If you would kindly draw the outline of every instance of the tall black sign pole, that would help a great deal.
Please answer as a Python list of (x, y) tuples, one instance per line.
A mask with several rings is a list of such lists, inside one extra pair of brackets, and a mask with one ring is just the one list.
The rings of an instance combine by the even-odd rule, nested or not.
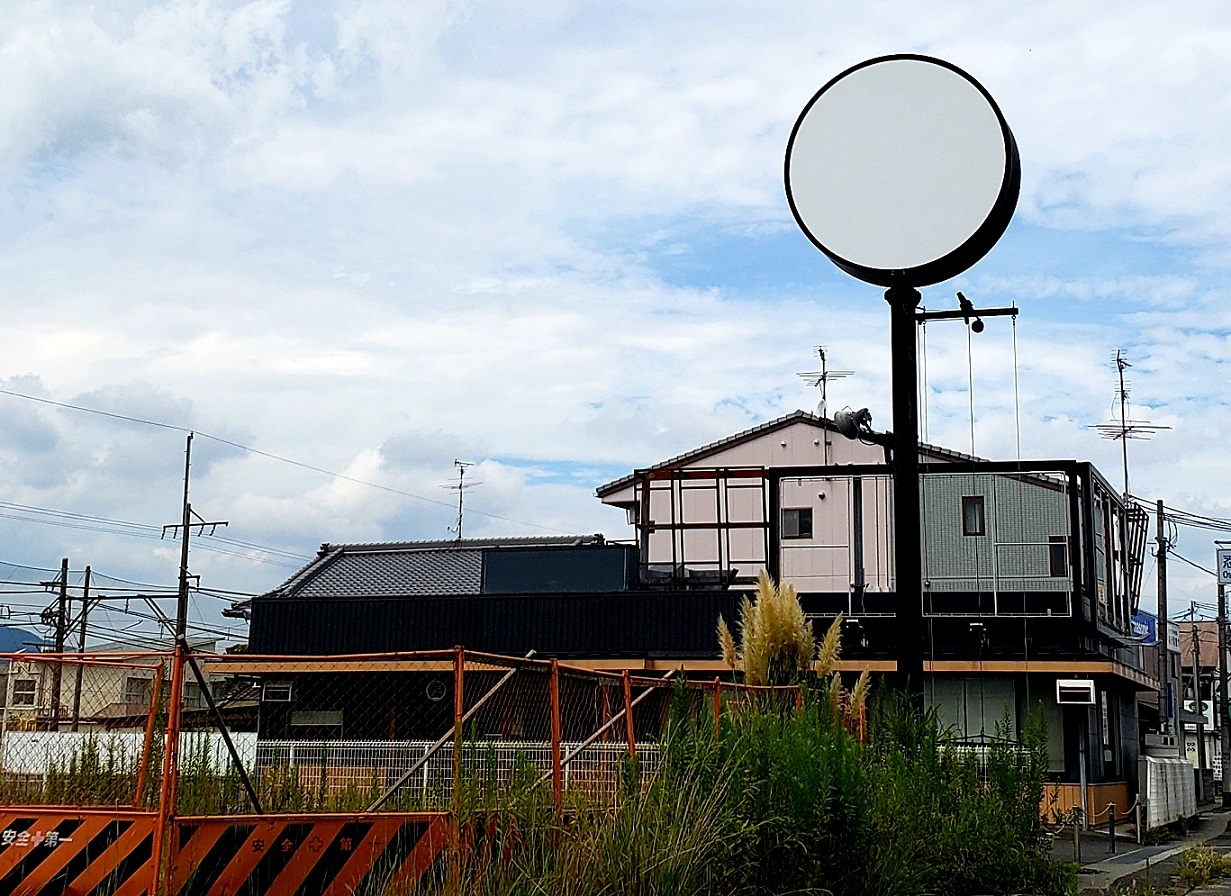
[(893, 448), (894, 540), (895, 587), (897, 598), (897, 686), (921, 709), (923, 702), (922, 598), (921, 583), (922, 579), (920, 514), (917, 339), (917, 311), (922, 295), (912, 287), (892, 287), (884, 295), (891, 308)]
[(1020, 188), (1020, 164), (1015, 140), (993, 99), (975, 79), (952, 64), (927, 56), (904, 54), (865, 60), (835, 77), (813, 96), (797, 120), (788, 143), (785, 164), (786, 195), (794, 217), (806, 236), (841, 270), (865, 282), (889, 288), (885, 295), (891, 310), (893, 435), (894, 588), (897, 600), (896, 683), (917, 707), (923, 705), (923, 620), (916, 326), (922, 318), (969, 317), (974, 310), (960, 295), (961, 311), (920, 314), (920, 287), (938, 283), (964, 272), (992, 248), (1010, 223)]

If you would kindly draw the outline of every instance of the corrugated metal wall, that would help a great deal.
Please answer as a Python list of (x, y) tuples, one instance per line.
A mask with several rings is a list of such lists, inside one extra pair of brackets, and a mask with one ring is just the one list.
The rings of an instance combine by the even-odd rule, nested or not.
[(252, 601), (249, 651), (264, 654), (301, 654), (360, 653), (442, 649), (462, 645), (471, 650), (520, 655), (533, 649), (546, 656), (716, 656), (715, 626), (720, 612), (730, 623), (738, 619), (738, 592), (697, 591), (602, 594), (453, 596), (446, 597), (315, 599), (259, 598)]

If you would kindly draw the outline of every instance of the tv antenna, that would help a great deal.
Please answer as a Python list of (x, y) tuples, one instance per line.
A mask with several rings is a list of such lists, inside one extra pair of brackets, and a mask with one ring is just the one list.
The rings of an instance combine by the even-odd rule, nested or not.
[(826, 345), (815, 346), (815, 352), (821, 361), (821, 370), (801, 372), (796, 374), (811, 387), (819, 388), (821, 397), (817, 409), (817, 415), (823, 418), (827, 416), (827, 383), (831, 380), (854, 376), (854, 371), (848, 370), (829, 370), (827, 366)]
[(458, 471), (458, 483), (444, 485), (440, 487), (458, 492), (458, 506), (456, 523), (455, 527), (449, 527), (449, 531), (455, 532), (457, 541), (462, 541), (463, 526), (464, 494), (466, 490), (482, 483), (478, 481), (465, 482), (465, 476), (468, 468), (475, 466), (475, 462), (465, 462), (455, 459), (454, 464)]
[(1127, 443), (1129, 439), (1146, 440), (1156, 432), (1171, 429), (1169, 426), (1153, 424), (1147, 421), (1134, 420), (1129, 417), (1128, 408), (1130, 401), (1131, 388), (1125, 379), (1125, 370), (1131, 366), (1121, 349), (1117, 349), (1112, 359), (1117, 368), (1118, 386), (1115, 399), (1119, 404), (1120, 418), (1118, 422), (1096, 424), (1091, 427), (1097, 430), (1101, 438), (1121, 441), (1124, 484), (1124, 495), (1129, 496), (1129, 472), (1127, 450)]

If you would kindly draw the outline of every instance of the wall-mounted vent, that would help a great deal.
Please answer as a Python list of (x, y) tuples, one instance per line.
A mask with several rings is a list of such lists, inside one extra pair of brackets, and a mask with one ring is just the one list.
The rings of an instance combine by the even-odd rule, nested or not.
[(290, 725), (294, 727), (341, 727), (343, 723), (343, 712), (339, 710), (306, 710), (291, 712)]
[(1095, 701), (1095, 683), (1090, 680), (1067, 680), (1061, 679), (1056, 682), (1056, 700), (1059, 705), (1093, 705)]
[(265, 681), (262, 686), (262, 701), (268, 703), (289, 703), (292, 699), (292, 683), (285, 681)]

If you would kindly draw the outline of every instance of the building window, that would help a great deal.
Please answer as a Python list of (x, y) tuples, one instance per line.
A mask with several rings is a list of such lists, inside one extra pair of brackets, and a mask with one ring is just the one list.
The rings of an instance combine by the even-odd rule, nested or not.
[(129, 677), (125, 679), (125, 686), (123, 702), (129, 705), (143, 707), (148, 706), (149, 702), (151, 681), (148, 679)]
[(207, 705), (201, 688), (199, 684), (186, 682), (183, 686), (183, 697), (182, 706), (186, 709), (202, 709)]
[(1068, 577), (1068, 552), (1066, 536), (1050, 536), (1048, 545), (1049, 567), (1049, 575), (1053, 577)]
[(36, 701), (37, 681), (30, 679), (24, 680), (15, 680), (13, 687), (13, 705), (18, 706), (34, 706)]
[(268, 703), (289, 703), (292, 699), (292, 683), (288, 681), (264, 681), (262, 688), (262, 701)]
[(984, 496), (963, 496), (961, 502), (963, 536), (982, 536), (986, 533)]
[(785, 508), (782, 513), (782, 538), (798, 538), (802, 539), (811, 538), (813, 534), (813, 525), (812, 508)]

